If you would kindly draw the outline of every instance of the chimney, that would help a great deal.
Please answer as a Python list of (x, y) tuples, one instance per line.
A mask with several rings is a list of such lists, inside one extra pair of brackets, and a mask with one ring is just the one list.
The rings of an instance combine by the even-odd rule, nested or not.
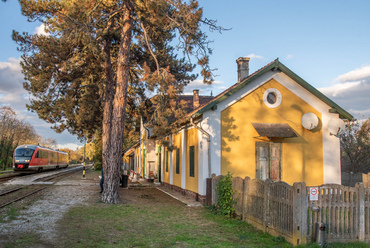
[(198, 108), (200, 104), (199, 103), (199, 89), (195, 89), (194, 91), (193, 89), (193, 107), (194, 109)]
[(249, 64), (250, 58), (246, 57), (240, 57), (236, 60), (237, 64), (238, 79), (238, 83), (239, 83), (245, 79), (245, 78), (249, 76)]

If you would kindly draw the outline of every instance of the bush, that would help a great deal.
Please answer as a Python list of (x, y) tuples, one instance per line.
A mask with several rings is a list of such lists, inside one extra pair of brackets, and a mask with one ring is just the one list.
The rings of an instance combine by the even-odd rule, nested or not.
[(94, 169), (97, 170), (102, 170), (102, 163), (100, 162), (95, 162), (94, 165)]
[(222, 214), (230, 217), (234, 215), (235, 211), (235, 206), (236, 202), (233, 198), (233, 194), (232, 183), (231, 178), (232, 180), (232, 176), (229, 171), (228, 174), (222, 178), (216, 188), (218, 197), (217, 206), (219, 210)]

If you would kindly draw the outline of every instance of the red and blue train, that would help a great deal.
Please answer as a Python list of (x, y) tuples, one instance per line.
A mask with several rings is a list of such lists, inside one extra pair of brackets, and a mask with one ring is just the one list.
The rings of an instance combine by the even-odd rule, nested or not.
[(69, 158), (68, 153), (37, 145), (21, 145), (16, 148), (13, 155), (13, 170), (19, 172), (40, 172), (44, 170), (48, 170), (68, 167), (69, 163)]

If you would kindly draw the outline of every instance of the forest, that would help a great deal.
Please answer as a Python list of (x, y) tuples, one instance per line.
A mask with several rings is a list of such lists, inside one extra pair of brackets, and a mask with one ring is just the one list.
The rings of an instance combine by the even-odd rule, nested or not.
[(2, 106), (4, 107), (0, 107), (0, 170), (4, 170), (12, 167), (12, 156), (15, 148), (20, 145), (27, 144), (37, 144), (48, 147), (52, 148), (56, 148), (56, 140), (49, 138), (45, 138), (38, 134), (35, 129), (30, 123), (25, 120), (21, 119), (11, 107), (7, 106)]

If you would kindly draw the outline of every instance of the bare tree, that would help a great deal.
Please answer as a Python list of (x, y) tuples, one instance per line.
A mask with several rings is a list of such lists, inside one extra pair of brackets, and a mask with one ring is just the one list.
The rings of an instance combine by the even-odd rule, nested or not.
[(341, 142), (341, 146), (342, 160), (341, 158), (342, 166), (342, 171), (358, 173), (357, 172), (369, 173), (370, 169), (370, 119), (368, 119), (364, 121), (351, 121), (346, 125), (346, 129), (344, 133), (340, 135)]

